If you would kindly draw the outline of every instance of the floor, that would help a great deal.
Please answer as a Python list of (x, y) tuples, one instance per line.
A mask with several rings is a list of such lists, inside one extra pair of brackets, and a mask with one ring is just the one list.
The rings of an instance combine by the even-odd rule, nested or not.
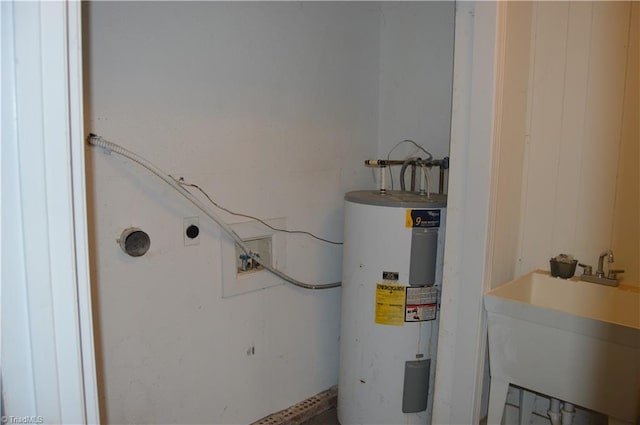
[(301, 424), (302, 425), (340, 425), (337, 418), (337, 412), (335, 407), (333, 407), (320, 414)]

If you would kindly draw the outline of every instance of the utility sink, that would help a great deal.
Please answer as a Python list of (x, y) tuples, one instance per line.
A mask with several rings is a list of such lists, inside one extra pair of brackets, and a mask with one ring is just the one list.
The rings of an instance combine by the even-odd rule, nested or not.
[(488, 423), (500, 423), (509, 383), (514, 385), (606, 414), (616, 419), (635, 423), (640, 417), (640, 288), (626, 285), (610, 287), (582, 281), (577, 278), (567, 280), (551, 277), (549, 272), (537, 270), (507, 283), (485, 294), (484, 301), (488, 315), (490, 366), (492, 380)]

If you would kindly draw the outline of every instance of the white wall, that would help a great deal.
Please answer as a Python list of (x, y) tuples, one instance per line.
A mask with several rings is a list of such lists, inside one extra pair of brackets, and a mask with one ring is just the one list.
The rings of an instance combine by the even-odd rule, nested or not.
[[(380, 78), (380, 97), (378, 141), (378, 158), (385, 158), (391, 149), (401, 140), (410, 139), (424, 146), (437, 160), (449, 155), (450, 134), (455, 2), (388, 2), (381, 4)], [(413, 155), (425, 157), (410, 144), (402, 144), (393, 151), (391, 159), (401, 159)], [(438, 177), (438, 168), (433, 168), (431, 175), (433, 180), (432, 191), (437, 191)], [(393, 167), (394, 189), (400, 189), (398, 177), (399, 167)]]
[(528, 87), (530, 78), (532, 2), (509, 2), (504, 5), (501, 34), (504, 38), (499, 41), (501, 51), (498, 56), (502, 58), (502, 85), (499, 89), (497, 111), (498, 119), (496, 133), (496, 151), (497, 157), (494, 176), (496, 188), (490, 287), (495, 287), (514, 278), (518, 260), (519, 232), (512, 229), (519, 229), (521, 220), (522, 186), (524, 178), (522, 165), (524, 160), (527, 131), (527, 115), (529, 95)]
[[(600, 252), (611, 246), (616, 252), (616, 268), (632, 268), (623, 283), (637, 284), (638, 221), (637, 118), (632, 125), (629, 116), (637, 112), (637, 46), (637, 22), (631, 26), (631, 3), (591, 3), (541, 2), (509, 4), (506, 9), (506, 41), (504, 53), (504, 85), (501, 89), (502, 103), (500, 114), (497, 191), (490, 285), (494, 287), (536, 268), (548, 269), (548, 259), (561, 252), (571, 253), (582, 261), (595, 266)], [(546, 424), (547, 398), (536, 397), (534, 423)], [(596, 423), (600, 418), (579, 409), (576, 424)], [(517, 391), (510, 391), (507, 402), (511, 406), (518, 404)], [(507, 407), (506, 423), (515, 422), (515, 409)], [(625, 243), (616, 244), (615, 234)]]
[[(143, 155), (169, 172), (199, 184), (224, 206), (265, 218), (285, 217), (288, 228), (303, 228), (340, 241), (342, 233), (342, 198), (345, 191), (373, 187), (370, 170), (363, 168), (363, 160), (379, 154), (378, 141), (383, 121), (378, 102), (394, 96), (378, 94), (383, 82), (388, 81), (389, 28), (383, 25), (386, 6), (367, 3), (114, 3), (88, 3), (85, 18), (85, 54), (87, 82), (87, 129)], [(221, 244), (229, 243), (216, 227), (158, 180), (126, 160), (88, 148), (95, 304), (99, 332), (103, 420), (112, 423), (248, 423), (337, 384), (340, 289), (311, 292), (283, 285), (222, 300)], [(300, 279), (321, 282), (340, 280), (342, 249), (297, 236), (287, 236), (287, 271)], [(122, 253), (115, 242), (123, 229), (134, 225), (143, 228), (151, 236), (151, 249), (143, 258), (131, 259)], [(452, 19), (452, 7), (407, 6), (429, 21), (411, 20), (417, 38), (427, 36), (430, 26)], [(201, 216), (202, 239), (198, 246), (183, 246), (182, 217)], [(397, 139), (408, 137), (439, 139), (438, 153), (444, 153), (449, 124), (444, 118), (438, 127), (421, 128), (417, 135), (397, 134)], [(410, 80), (431, 86), (433, 77), (428, 71)], [(450, 87), (450, 71), (439, 73), (437, 86)], [(415, 41), (399, 55), (411, 57), (421, 43)], [(413, 16), (413, 12), (393, 19), (395, 28), (404, 27), (403, 20)], [(387, 75), (379, 81), (380, 66)], [(453, 36), (451, 28), (442, 38)]]
[[(534, 40), (532, 56), (529, 120), (529, 135), (525, 154), (521, 235), (518, 274), (537, 268), (548, 268), (549, 258), (562, 252), (572, 254), (582, 262), (596, 266), (598, 256), (604, 249), (612, 248), (612, 240), (623, 110), (629, 35), (630, 3), (561, 3), (538, 3), (534, 9)], [(618, 262), (613, 267), (625, 268), (625, 264)]]
[(632, 2), (631, 10), (628, 51), (622, 123), (613, 223), (612, 247), (616, 255), (616, 261), (625, 267), (624, 279), (628, 282), (635, 282), (640, 286), (640, 173), (638, 165), (640, 158), (640, 105), (640, 6), (639, 2)]

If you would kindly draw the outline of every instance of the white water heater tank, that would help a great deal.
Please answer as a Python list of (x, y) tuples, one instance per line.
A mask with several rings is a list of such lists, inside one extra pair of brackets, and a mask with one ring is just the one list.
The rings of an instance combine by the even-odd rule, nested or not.
[(342, 290), (339, 384), (338, 389), (338, 418), (341, 424), (429, 424), (431, 420), (438, 328), (439, 287), (441, 288), (446, 216), (446, 195), (432, 194), (428, 197), (411, 192), (389, 191), (356, 191), (345, 194), (345, 227)]

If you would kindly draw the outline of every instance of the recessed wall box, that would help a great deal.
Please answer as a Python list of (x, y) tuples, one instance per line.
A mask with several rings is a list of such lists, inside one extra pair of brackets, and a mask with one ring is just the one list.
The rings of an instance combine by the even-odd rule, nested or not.
[[(284, 283), (282, 279), (278, 278), (252, 259), (229, 237), (223, 236), (221, 240), (222, 264), (222, 297), (224, 298), (270, 287)], [(285, 257), (286, 253), (286, 235), (275, 231), (256, 221), (240, 223), (229, 225), (241, 238), (251, 251), (258, 254), (262, 264), (267, 264), (282, 271), (286, 271)], [(263, 221), (276, 228), (286, 228), (286, 222), (284, 218), (276, 218)]]

